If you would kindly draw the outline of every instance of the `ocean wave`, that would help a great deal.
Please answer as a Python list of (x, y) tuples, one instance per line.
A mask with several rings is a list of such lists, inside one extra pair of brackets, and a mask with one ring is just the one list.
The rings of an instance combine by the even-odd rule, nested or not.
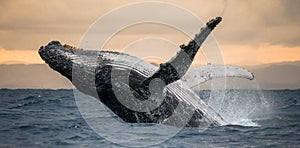
[(13, 104), (7, 108), (11, 109), (15, 109), (23, 107), (32, 105), (39, 104), (44, 102), (44, 100), (38, 99), (29, 99), (27, 96), (26, 99), (28, 101), (16, 102), (14, 103), (16, 104)]

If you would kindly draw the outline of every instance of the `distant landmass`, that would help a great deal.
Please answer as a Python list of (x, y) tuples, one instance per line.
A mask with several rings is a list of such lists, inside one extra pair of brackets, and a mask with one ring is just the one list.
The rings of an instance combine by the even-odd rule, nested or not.
[[(22, 88), (47, 89), (70, 89), (74, 86), (65, 78), (44, 64), (34, 64), (30, 65), (16, 64), (10, 65), (0, 65), (0, 88), (9, 88), (13, 89)], [(262, 89), (300, 89), (300, 60), (295, 62), (286, 62), (260, 65), (256, 66), (243, 66), (248, 69), (254, 73), (256, 81)]]
[(300, 87), (300, 61), (295, 61), (297, 62), (286, 62), (271, 64), (267, 64), (255, 66), (251, 66), (245, 67), (248, 69), (253, 73), (257, 82), (259, 82), (260, 86), (265, 89), (299, 89)]

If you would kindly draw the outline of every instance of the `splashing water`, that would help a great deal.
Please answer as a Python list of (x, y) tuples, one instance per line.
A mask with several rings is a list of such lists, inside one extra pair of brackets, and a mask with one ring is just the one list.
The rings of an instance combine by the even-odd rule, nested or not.
[(254, 122), (250, 119), (242, 119), (238, 121), (236, 121), (231, 123), (230, 125), (239, 125), (251, 127), (258, 127), (262, 126)]
[(240, 79), (232, 78), (227, 79), (227, 88), (231, 89), (212, 89), (209, 100), (207, 102), (209, 106), (210, 106), (223, 117), (227, 124), (231, 125), (252, 126), (261, 126), (254, 121), (267, 117), (271, 113), (270, 106), (266, 101), (263, 94), (262, 90), (260, 89), (255, 81), (249, 81)]

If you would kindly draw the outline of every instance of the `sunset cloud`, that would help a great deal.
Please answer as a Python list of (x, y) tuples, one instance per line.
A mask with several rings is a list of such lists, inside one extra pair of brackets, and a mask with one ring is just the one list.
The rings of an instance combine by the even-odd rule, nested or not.
[[(300, 46), (300, 8), (299, 10), (300, 1), (296, 0), (266, 0), (256, 1), (246, 0), (242, 1), (238, 0), (218, 0), (213, 2), (208, 0), (194, 1), (185, 1), (167, 0), (166, 2), (180, 6), (190, 11), (204, 21), (221, 14), (224, 19), (223, 23), (213, 32), (223, 51), (226, 63), (249, 65), (274, 62), (300, 60), (299, 54)], [(0, 64), (13, 62), (28, 63), (42, 63), (37, 53), (38, 48), (52, 40), (58, 40), (64, 43), (76, 46), (87, 29), (96, 19), (115, 8), (141, 1), (129, 0), (120, 0), (102, 1), (94, 0), (90, 1), (74, 0), (58, 1), (60, 0), (47, 1), (27, 0), (29, 1), (17, 0), (2, 0), (0, 3), (0, 48)], [(148, 32), (141, 27), (126, 32), (118, 38), (121, 42), (117, 40), (109, 43), (110, 47), (117, 48), (124, 42), (125, 43), (134, 36), (163, 36), (167, 36), (173, 40), (177, 45), (186, 42), (184, 38), (177, 36), (178, 32), (171, 29), (154, 29), (154, 31)], [(174, 21), (181, 21), (176, 16), (167, 19), (174, 19)], [(119, 23), (123, 20), (113, 20), (109, 23)], [(189, 22), (183, 22), (183, 24), (189, 25)], [(171, 55), (175, 53), (168, 53)]]
[(300, 47), (288, 47), (280, 45), (260, 44), (262, 45), (257, 46), (233, 45), (225, 45), (221, 48), (223, 49), (224, 62), (228, 64), (245, 65), (257, 65), (261, 64), (274, 63), (290, 61), (298, 61), (300, 58)]

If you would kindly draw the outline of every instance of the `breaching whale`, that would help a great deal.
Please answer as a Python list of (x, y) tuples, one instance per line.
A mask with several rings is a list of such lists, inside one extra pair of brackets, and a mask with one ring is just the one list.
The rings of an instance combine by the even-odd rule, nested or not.
[[(52, 41), (45, 46), (40, 47), (38, 52), (43, 60), (53, 69), (69, 79), (78, 90), (96, 98), (100, 101), (125, 122), (134, 123), (154, 123), (178, 126), (197, 127), (218, 126), (226, 124), (222, 117), (199, 98), (199, 96), (190, 88), (217, 77), (240, 77), (250, 79), (254, 78), (251, 72), (239, 67), (231, 66), (222, 66), (208, 64), (208, 65), (196, 68), (190, 68), (191, 63), (200, 47), (210, 33), (222, 19), (220, 16), (207, 22), (206, 24), (187, 45), (181, 45), (177, 54), (170, 60), (157, 66), (148, 63), (139, 58), (122, 53), (102, 50), (83, 50), (67, 45), (62, 45), (57, 41)], [(226, 72), (219, 72), (226, 67)]]

